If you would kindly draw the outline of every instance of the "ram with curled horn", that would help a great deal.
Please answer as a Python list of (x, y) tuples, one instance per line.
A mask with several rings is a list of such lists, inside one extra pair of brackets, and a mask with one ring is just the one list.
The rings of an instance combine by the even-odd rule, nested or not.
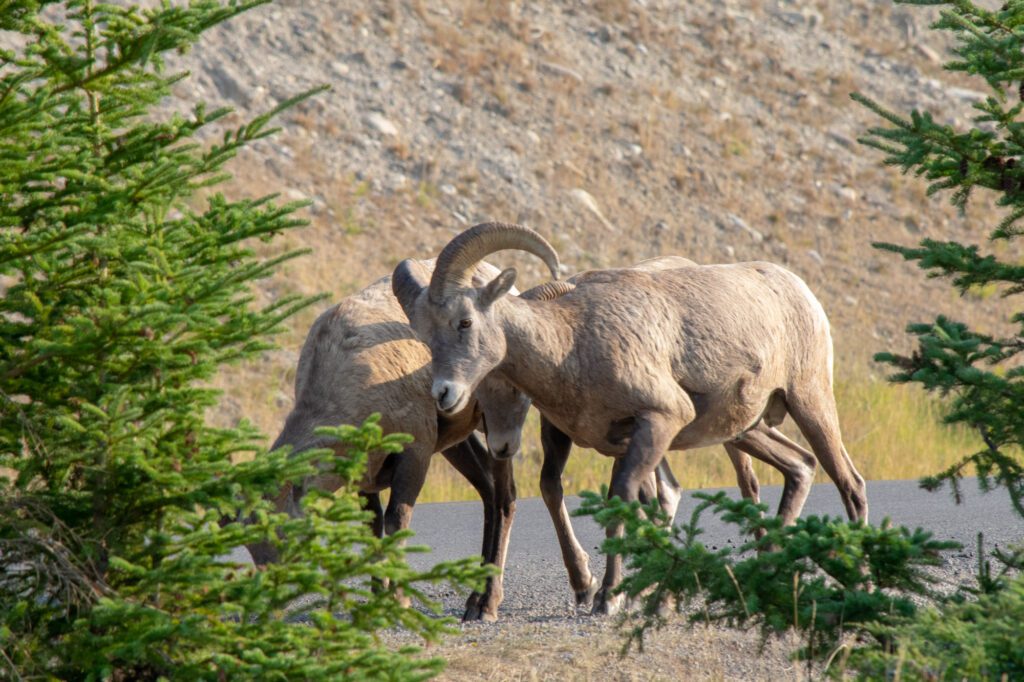
[[(494, 373), (528, 395), (547, 421), (568, 440), (617, 459), (609, 493), (632, 502), (667, 452), (740, 440), (760, 423), (775, 427), (787, 414), (793, 418), (817, 459), (836, 484), (850, 519), (867, 519), (866, 487), (842, 443), (833, 391), (831, 334), (824, 310), (804, 282), (783, 267), (763, 262), (671, 268), (662, 270), (623, 269), (595, 270), (578, 279), (573, 290), (549, 301), (529, 300), (507, 295), (515, 281), (515, 269), (508, 269), (483, 287), (471, 285), (467, 276), (475, 262), (500, 249), (521, 249), (541, 257), (557, 279), (557, 255), (543, 237), (527, 227), (489, 222), (469, 229), (444, 247), (425, 296), (412, 285), (398, 298), (418, 332), (431, 349), (432, 395), (441, 413), (462, 410), (481, 381)], [(621, 557), (610, 556), (593, 607), (598, 614), (618, 611), (623, 597), (613, 592), (621, 579)], [(408, 261), (397, 266), (393, 281), (398, 292), (410, 281)]]

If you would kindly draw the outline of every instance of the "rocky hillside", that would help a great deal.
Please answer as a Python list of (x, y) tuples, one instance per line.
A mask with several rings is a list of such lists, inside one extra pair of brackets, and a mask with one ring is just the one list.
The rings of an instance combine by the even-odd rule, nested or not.
[[(500, 220), (528, 223), (552, 239), (568, 271), (625, 264), (660, 254), (677, 253), (704, 263), (762, 259), (783, 263), (806, 279), (833, 319), (841, 373), (871, 373), (870, 353), (887, 348), (908, 348), (903, 326), (942, 311), (989, 328), (998, 319), (984, 293), (960, 300), (945, 283), (925, 282), (915, 269), (869, 246), (876, 239), (912, 244), (924, 237), (975, 239), (992, 225), (995, 212), (981, 195), (965, 219), (938, 198), (925, 197), (926, 182), (881, 166), (880, 154), (855, 142), (878, 118), (848, 98), (857, 90), (900, 112), (916, 106), (954, 124), (967, 121), (981, 85), (940, 68), (949, 47), (931, 30), (926, 11), (867, 1), (601, 0), (550, 3), (478, 0), (340, 3), (288, 0), (255, 10), (209, 34), (181, 63), (195, 74), (177, 89), (182, 99), (227, 104), (249, 117), (298, 92), (325, 83), (332, 89), (282, 116), (282, 132), (237, 160), (232, 193), (280, 192), (287, 198), (309, 198), (311, 227), (289, 239), (314, 250), (265, 287), (264, 295), (325, 291), (337, 299), (385, 273), (403, 256), (432, 257), (454, 233), (479, 221)], [(230, 395), (223, 416), (247, 415), (273, 431), (290, 401), (290, 372), (312, 313), (298, 322), (288, 349), (235, 376), (264, 386), (251, 406)], [(506, 253), (498, 260), (520, 264), (526, 285), (543, 276), (538, 263)]]

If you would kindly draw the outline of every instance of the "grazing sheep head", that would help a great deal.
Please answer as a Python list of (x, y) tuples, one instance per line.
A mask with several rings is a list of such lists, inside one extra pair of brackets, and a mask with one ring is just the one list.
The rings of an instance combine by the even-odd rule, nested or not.
[(552, 247), (536, 232), (522, 226), (498, 223), (484, 223), (476, 226), (457, 236), (441, 252), (428, 286), (425, 270), (414, 261), (406, 260), (397, 266), (392, 280), (393, 290), (418, 334), (427, 342), (431, 350), (433, 379), (432, 394), (441, 413), (451, 414), (464, 408), (483, 380), (505, 357), (505, 336), (495, 314), (502, 299), (513, 286), (517, 275), (514, 268), (505, 269), (496, 278), (479, 287), (473, 283), (475, 266), (488, 254), (505, 249), (525, 250), (543, 259), (556, 279), (558, 275), (558, 257)]
[(509, 383), (496, 377), (489, 377), (482, 380), (474, 393), (483, 416), (483, 423), (488, 448), (493, 457), (502, 460), (514, 457), (520, 450), (522, 429), (532, 401)]

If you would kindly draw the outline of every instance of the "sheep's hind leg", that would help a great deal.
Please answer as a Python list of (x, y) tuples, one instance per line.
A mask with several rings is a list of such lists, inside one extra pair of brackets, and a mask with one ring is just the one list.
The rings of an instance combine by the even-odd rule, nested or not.
[[(661, 460), (653, 474), (644, 479), (639, 489), (638, 494), (640, 503), (645, 506), (656, 500), (661, 511), (665, 515), (667, 526), (672, 524), (681, 496), (681, 488), (669, 466), (667, 456)], [(666, 592), (658, 605), (658, 614), (666, 618), (676, 605), (674, 598)], [(612, 475), (620, 468), (621, 460), (615, 460)], [(645, 597), (655, 588), (651, 587), (637, 597)], [(628, 608), (632, 609), (634, 605), (631, 599)]]
[[(745, 459), (745, 466), (750, 468), (750, 459), (744, 457), (741, 453), (752, 456), (779, 470), (784, 480), (781, 499), (778, 504), (778, 514), (786, 526), (797, 520), (811, 491), (811, 485), (814, 481), (814, 471), (817, 465), (814, 455), (769, 426), (760, 423), (757, 428), (747, 431), (740, 440), (725, 445), (735, 467), (737, 463), (732, 451), (742, 451), (735, 456)], [(757, 479), (753, 479), (755, 488), (751, 496), (743, 490), (744, 482), (738, 483), (743, 497), (758, 502)], [(746, 476), (754, 476), (754, 468), (740, 476), (738, 465), (736, 471), (737, 479)], [(744, 484), (750, 488), (752, 482), (748, 480)]]
[[(677, 420), (670, 420), (660, 414), (647, 414), (637, 418), (627, 452), (621, 459), (613, 475), (609, 496), (619, 496), (625, 503), (638, 500), (639, 490), (645, 479), (653, 474), (674, 436), (679, 430)], [(613, 615), (620, 610), (624, 602), (624, 594), (612, 594), (622, 579), (622, 556), (609, 554), (606, 559), (606, 569), (602, 586), (595, 595), (592, 614)], [(607, 529), (606, 534), (608, 538), (622, 536), (623, 529), (621, 524)]]
[[(667, 523), (672, 524), (681, 496), (681, 489), (667, 463), (667, 459), (663, 458), (653, 473), (645, 478), (641, 483), (638, 490), (638, 498), (641, 504), (645, 506), (656, 500), (661, 511), (667, 518)], [(611, 475), (613, 479), (621, 465), (621, 459), (615, 459)]]
[(812, 485), (817, 463), (813, 454), (773, 429), (762, 424), (747, 433), (742, 440), (735, 444), (739, 449), (779, 470), (784, 475), (784, 487), (777, 513), (782, 519), (785, 525), (791, 525), (799, 517)]
[(853, 464), (841, 440), (838, 415), (830, 384), (819, 389), (815, 387), (801, 392), (787, 391), (787, 405), (789, 413), (797, 424), (821, 465), (837, 487), (850, 519), (867, 521), (868, 507), (865, 482)]
[[(743, 498), (751, 501), (756, 504), (760, 502), (759, 491), (759, 483), (754, 472), (750, 455), (739, 448), (737, 443), (727, 441), (723, 446), (732, 463), (737, 476), (737, 485)], [(766, 534), (762, 528), (755, 532), (755, 536), (758, 540)]]
[[(777, 430), (760, 423), (756, 428), (747, 432), (741, 440), (723, 444), (737, 473), (737, 482), (743, 497), (756, 503), (760, 501), (758, 483), (751, 464), (751, 456), (767, 463), (780, 471), (784, 477), (784, 487), (777, 514), (782, 518), (784, 524), (790, 525), (799, 517), (813, 482), (816, 464), (813, 454), (787, 438)], [(754, 536), (759, 539), (765, 535), (765, 531), (761, 528)], [(772, 550), (771, 546), (762, 549)]]
[[(656, 468), (654, 473), (643, 481), (638, 492), (639, 501), (645, 506), (656, 499), (661, 510), (666, 515), (669, 525), (673, 522), (681, 497), (681, 488), (668, 464), (667, 458), (663, 458)], [(614, 476), (619, 467), (620, 460), (614, 460), (612, 476)]]
[(589, 568), (589, 556), (580, 544), (574, 533), (564, 499), (561, 477), (572, 446), (572, 440), (547, 420), (542, 418), (541, 431), (543, 454), (543, 463), (540, 478), (540, 486), (543, 499), (553, 522), (571, 587), (574, 592), (576, 605), (586, 607), (590, 605), (599, 585)]
[[(363, 501), (364, 508), (372, 512), (374, 516), (370, 523), (372, 533), (374, 537), (379, 538), (383, 537), (384, 525), (384, 510), (382, 506), (379, 493), (360, 492), (359, 494)], [(373, 578), (372, 583), (372, 589), (378, 593), (384, 591), (387, 586), (387, 580), (379, 578)]]
[(740, 449), (737, 442), (725, 442), (723, 445), (736, 473), (738, 487), (742, 497), (755, 503), (759, 503), (759, 483), (753, 468), (750, 456)]

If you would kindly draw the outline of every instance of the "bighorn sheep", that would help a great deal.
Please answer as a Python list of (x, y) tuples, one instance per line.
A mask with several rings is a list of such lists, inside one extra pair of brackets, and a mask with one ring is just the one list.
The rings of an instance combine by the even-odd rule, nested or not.
[[(519, 450), (521, 428), (530, 404), (530, 400), (499, 378), (481, 382), (470, 399), (457, 409), (439, 416), (430, 392), (429, 351), (413, 332), (391, 291), (390, 277), (385, 277), (326, 311), (312, 325), (300, 355), (295, 382), (295, 405), (272, 449), (290, 444), (296, 452), (315, 447), (333, 447), (332, 443), (314, 434), (315, 427), (345, 423), (360, 423), (373, 412), (381, 412), (384, 432), (407, 432), (415, 438), (402, 453), (389, 455), (371, 454), (361, 488), (368, 507), (375, 515), (374, 532), (390, 534), (409, 525), (414, 505), (424, 483), (432, 453), (439, 451), (475, 488), (484, 502), (483, 558), (487, 562), (503, 568), (515, 506), (515, 489), (510, 459), (494, 459), (473, 432), (484, 416), (489, 443), (502, 455), (510, 456)], [(502, 577), (490, 578), (484, 592), (470, 595), (463, 619), (495, 620), (502, 597)], [(335, 491), (342, 482), (326, 471), (293, 488), (285, 487), (275, 502), (279, 511), (300, 514), (298, 503), (307, 488)], [(275, 552), (267, 542), (249, 548), (257, 565), (276, 560)], [(496, 276), (499, 270), (483, 262), (476, 269), (479, 286)], [(391, 493), (386, 512), (381, 508), (379, 492), (390, 486)], [(422, 263), (428, 273), (434, 264)]]
[[(432, 355), (432, 394), (442, 414), (465, 409), (475, 388), (493, 371), (527, 394), (552, 426), (576, 443), (618, 459), (609, 492), (631, 502), (669, 449), (687, 449), (737, 440), (763, 421), (769, 428), (791, 415), (839, 490), (850, 518), (866, 520), (868, 509), (864, 484), (842, 443), (832, 386), (832, 345), (827, 316), (804, 282), (786, 269), (764, 262), (688, 267), (654, 271), (622, 269), (594, 271), (578, 278), (572, 291), (546, 302), (506, 296), (517, 276), (511, 267), (481, 288), (472, 282), (473, 267), (489, 254), (502, 249), (519, 249), (538, 255), (558, 279), (558, 255), (539, 234), (522, 226), (486, 223), (461, 233), (442, 250), (428, 284), (407, 260), (397, 266), (391, 285), (414, 327), (428, 342)], [(622, 596), (612, 593), (621, 578), (621, 557), (609, 556), (602, 585), (593, 599), (595, 613), (614, 613), (622, 605)]]
[[(814, 455), (772, 428), (761, 422), (736, 441), (723, 444), (737, 474), (737, 482), (743, 497), (759, 502), (759, 485), (751, 463), (751, 455), (777, 468), (784, 476), (785, 483), (779, 509), (785, 523), (792, 523), (799, 514), (810, 491), (816, 466)], [(561, 477), (571, 449), (572, 441), (542, 416), (541, 427), (544, 454), (540, 485), (543, 498), (553, 522), (577, 605), (584, 606), (590, 602), (600, 585), (590, 572), (588, 555), (576, 538), (565, 506)], [(682, 491), (663, 458), (655, 482), (648, 481), (640, 493), (641, 500), (658, 498), (662, 508), (670, 519), (674, 516)], [(588, 277), (585, 272), (565, 280), (558, 280), (534, 287), (522, 297), (538, 300), (548, 300), (572, 292), (578, 279)], [(651, 271), (697, 266), (695, 262), (677, 255), (644, 260), (630, 269)]]

